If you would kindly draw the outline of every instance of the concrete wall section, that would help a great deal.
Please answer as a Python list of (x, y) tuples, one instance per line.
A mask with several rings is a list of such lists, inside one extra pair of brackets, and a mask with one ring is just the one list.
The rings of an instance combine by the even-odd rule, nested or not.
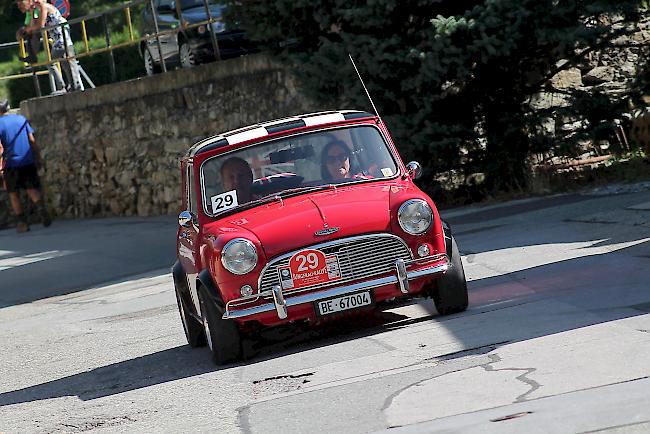
[(102, 87), (81, 93), (23, 101), (21, 111), (33, 124), (48, 169), (44, 177), (49, 205), (58, 216), (66, 218), (124, 215), (148, 215), (175, 214), (179, 208), (179, 159), (193, 143), (208, 136), (249, 124), (288, 115), (325, 109), (313, 105), (299, 94), (288, 71), (262, 54), (197, 67)]

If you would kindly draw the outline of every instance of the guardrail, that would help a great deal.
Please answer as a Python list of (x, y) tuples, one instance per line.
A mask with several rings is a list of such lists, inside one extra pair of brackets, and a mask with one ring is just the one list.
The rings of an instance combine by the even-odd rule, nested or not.
[[(117, 81), (117, 73), (114, 54), (115, 50), (155, 39), (158, 53), (163, 72), (167, 72), (167, 67), (161, 44), (161, 37), (185, 31), (203, 26), (207, 27), (210, 34), (210, 38), (216, 60), (220, 60), (219, 48), (217, 38), (211, 24), (220, 21), (212, 16), (208, 0), (203, 0), (206, 15), (208, 19), (200, 22), (190, 23), (184, 20), (180, 2), (176, 2), (176, 15), (180, 23), (178, 27), (162, 31), (160, 29), (153, 0), (135, 0), (99, 13), (91, 14), (53, 26), (45, 27), (39, 30), (46, 53), (46, 61), (24, 63), (27, 72), (23, 73), (4, 76), (0, 76), (0, 80), (11, 80), (32, 77), (34, 81), (35, 92), (38, 96), (42, 96), (37, 76), (49, 74), (48, 70), (38, 70), (38, 68), (54, 66), (61, 70), (60, 61), (74, 61), (78, 59), (99, 54), (108, 53), (111, 82)], [(69, 44), (67, 33), (64, 28), (70, 29), (77, 24), (80, 29), (84, 51), (80, 53), (68, 54), (66, 49), (66, 56), (53, 59), (49, 43), (49, 36), (54, 28), (61, 28), (65, 47)], [(132, 18), (132, 10), (141, 5), (150, 9), (156, 33), (143, 35), (138, 35), (134, 29)], [(117, 43), (112, 43), (109, 25), (109, 16), (116, 13), (124, 13), (125, 27), (128, 32), (128, 41)], [(106, 46), (99, 48), (91, 48), (87, 29), (89, 22), (100, 19)], [(17, 42), (11, 42), (0, 44), (0, 49), (18, 48), (20, 59), (27, 58), (26, 39), (21, 39)], [(82, 74), (93, 88), (94, 84), (81, 68)]]

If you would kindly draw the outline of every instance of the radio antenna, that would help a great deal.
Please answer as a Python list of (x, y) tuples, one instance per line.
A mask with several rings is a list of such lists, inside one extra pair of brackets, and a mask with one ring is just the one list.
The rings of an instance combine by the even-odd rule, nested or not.
[(349, 57), (350, 60), (356, 72), (365, 92), (368, 98), (377, 117), (380, 118), (380, 116), (372, 99), (368, 91), (356, 65), (350, 53), (348, 53)]

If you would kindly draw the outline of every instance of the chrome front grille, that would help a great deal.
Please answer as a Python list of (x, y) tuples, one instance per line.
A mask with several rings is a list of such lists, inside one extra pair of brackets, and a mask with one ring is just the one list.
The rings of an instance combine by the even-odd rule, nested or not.
[[(366, 278), (391, 272), (395, 270), (395, 261), (400, 258), (406, 261), (413, 259), (411, 253), (403, 240), (396, 236), (388, 234), (373, 234), (348, 238), (306, 247), (307, 248), (319, 250), (325, 254), (337, 254), (342, 278), (336, 282), (341, 283)], [(290, 259), (298, 250), (273, 259), (263, 270), (259, 280), (259, 292), (270, 290), (275, 285), (281, 285), (277, 270), (279, 266), (288, 265)], [(295, 291), (296, 292), (324, 285), (316, 285), (311, 287), (301, 288)]]

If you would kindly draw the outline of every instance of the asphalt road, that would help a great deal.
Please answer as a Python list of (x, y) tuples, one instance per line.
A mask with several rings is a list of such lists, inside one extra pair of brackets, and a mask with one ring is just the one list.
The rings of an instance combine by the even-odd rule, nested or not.
[[(276, 433), (311, 432), (333, 433), (524, 432), (650, 432), (650, 283), (650, 190), (635, 193), (599, 196), (565, 196), (446, 212), (461, 248), (470, 289), (470, 308), (466, 313), (440, 318), (429, 300), (415, 300), (352, 322), (345, 321), (321, 330), (278, 330), (246, 344), (247, 361), (217, 369), (210, 363), (207, 349), (192, 350), (185, 344), (168, 269), (173, 253), (174, 219), (119, 219), (56, 223), (47, 230), (37, 227), (25, 238), (8, 231), (0, 231), (0, 432), (213, 432)], [(97, 283), (116, 278), (112, 284)]]

